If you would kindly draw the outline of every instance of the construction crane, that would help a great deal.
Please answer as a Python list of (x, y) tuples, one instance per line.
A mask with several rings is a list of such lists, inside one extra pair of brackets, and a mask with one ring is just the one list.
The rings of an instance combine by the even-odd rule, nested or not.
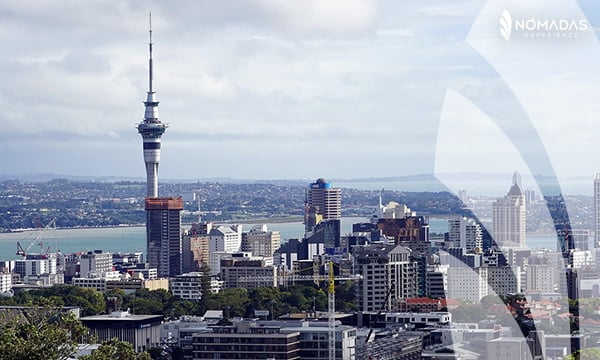
[[(328, 357), (331, 360), (335, 360), (336, 347), (335, 342), (335, 281), (350, 280), (355, 281), (363, 278), (359, 275), (345, 275), (335, 276), (334, 271), (334, 263), (330, 260), (324, 264), (327, 270), (327, 274), (323, 275), (319, 274), (320, 264), (315, 262), (312, 267), (308, 267), (291, 272), (284, 272), (278, 279), (278, 283), (280, 287), (285, 287), (298, 281), (308, 281), (313, 282), (317, 285), (323, 282), (327, 282), (328, 304), (328, 348), (329, 352)], [(238, 283), (254, 283), (257, 281), (272, 281), (272, 277), (262, 276), (241, 276), (237, 278)], [(305, 271), (313, 271), (312, 275), (301, 275), (297, 273)]]
[(335, 342), (335, 278), (334, 273), (333, 262), (329, 260), (328, 293), (328, 338), (329, 360), (335, 360), (335, 353), (336, 349)]
[[(34, 238), (28, 246), (24, 249), (19, 241), (17, 244), (17, 250), (16, 255), (20, 255), (24, 259), (26, 259), (30, 249), (37, 243), (43, 248), (42, 242), (38, 240), (40, 240), (44, 234), (47, 229), (54, 228), (56, 223), (56, 218), (53, 218), (45, 227), (38, 229), (37, 233)], [(49, 251), (49, 247), (45, 254), (47, 257)], [(41, 255), (45, 255), (42, 252)]]
[(315, 263), (312, 268), (307, 268), (299, 270), (300, 271), (313, 270), (313, 275), (300, 275), (296, 273), (292, 273), (289, 277), (284, 276), (280, 278), (280, 285), (287, 283), (287, 280), (298, 281), (313, 281), (317, 286), (320, 282), (327, 281), (328, 306), (328, 310), (327, 314), (328, 318), (328, 356), (329, 360), (335, 360), (336, 347), (335, 342), (335, 281), (351, 280), (354, 281), (363, 278), (359, 275), (334, 276), (334, 262), (330, 260), (326, 262), (327, 275), (319, 275), (319, 264)]
[[(311, 267), (298, 270), (291, 273), (285, 273), (277, 278), (279, 286), (289, 286), (290, 279), (294, 283), (297, 281), (311, 281), (318, 285), (323, 281), (327, 282), (328, 304), (328, 334), (329, 360), (335, 360), (335, 353), (336, 349), (335, 340), (335, 281), (351, 280), (353, 281), (362, 279), (362, 275), (345, 275), (335, 276), (334, 271), (334, 262), (330, 260), (325, 263), (327, 271), (326, 275), (319, 274), (320, 265), (316, 263)], [(238, 283), (254, 283), (257, 281), (272, 281), (272, 277), (262, 276), (241, 276), (237, 278)], [(297, 272), (308, 271), (312, 269), (313, 275), (301, 275)]]

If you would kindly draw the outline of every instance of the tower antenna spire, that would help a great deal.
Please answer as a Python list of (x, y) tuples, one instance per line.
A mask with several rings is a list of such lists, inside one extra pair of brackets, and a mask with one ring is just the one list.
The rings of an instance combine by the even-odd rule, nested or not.
[(153, 66), (152, 49), (153, 45), (152, 38), (152, 22), (151, 11), (149, 14), (149, 93), (153, 93)]

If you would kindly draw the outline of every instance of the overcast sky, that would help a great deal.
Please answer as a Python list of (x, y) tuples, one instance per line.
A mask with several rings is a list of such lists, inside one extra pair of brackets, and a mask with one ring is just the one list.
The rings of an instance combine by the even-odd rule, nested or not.
[[(515, 168), (509, 160), (503, 163), (504, 153), (515, 153), (515, 148), (497, 148), (489, 133), (480, 133), (456, 103), (483, 108), (483, 113), (498, 111), (520, 120), (504, 103), (509, 93), (516, 98), (531, 121), (520, 142), (520, 123), (516, 120), (504, 131), (522, 156), (531, 136), (539, 137), (546, 155), (559, 175), (591, 175), (599, 170), (600, 135), (600, 53), (594, 31), (580, 32), (577, 39), (513, 39), (508, 44), (499, 34), (500, 3), (516, 16), (584, 18), (595, 26), (599, 23), (600, 7), (593, 1), (532, 1), (528, 8), (516, 1), (511, 8), (506, 1), (458, 0), (396, 1), (350, 0), (162, 1), (0, 1), (0, 144), (0, 174), (49, 174), (145, 177), (141, 139), (134, 126), (142, 120), (147, 77), (148, 12), (152, 10), (155, 50), (155, 83), (161, 120), (171, 125), (164, 136), (159, 178), (186, 179), (217, 177), (273, 179), (396, 176), (442, 171), (478, 170), (478, 166), (459, 168), (470, 161), (469, 152), (493, 149), (490, 171)], [(440, 119), (452, 119), (450, 127), (472, 142), (440, 133)], [(435, 158), (456, 152), (455, 163), (440, 167)], [(536, 147), (524, 156), (530, 168), (541, 151)]]

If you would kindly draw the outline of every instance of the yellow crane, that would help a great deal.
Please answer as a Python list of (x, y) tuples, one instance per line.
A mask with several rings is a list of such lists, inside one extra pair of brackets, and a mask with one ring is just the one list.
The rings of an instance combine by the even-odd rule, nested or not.
[[(334, 265), (333, 261), (329, 260), (325, 263), (327, 275), (319, 274), (320, 263), (316, 263), (311, 267), (301, 269), (290, 272), (285, 272), (278, 276), (278, 285), (281, 287), (286, 287), (298, 281), (311, 281), (318, 285), (320, 282), (327, 281), (328, 305), (328, 340), (329, 360), (335, 360), (336, 345), (335, 344), (335, 281), (351, 280), (353, 281), (362, 279), (361, 275), (343, 275), (335, 276), (334, 271)], [(268, 280), (273, 278), (261, 276), (240, 276), (237, 281), (245, 281)], [(298, 273), (311, 270), (314, 273), (310, 275), (302, 275)]]
[(287, 283), (287, 280), (298, 281), (313, 281), (317, 284), (322, 281), (327, 281), (328, 305), (328, 356), (329, 360), (335, 360), (336, 349), (335, 338), (335, 281), (350, 280), (360, 280), (362, 277), (358, 275), (335, 276), (334, 269), (334, 262), (330, 260), (326, 262), (327, 275), (319, 275), (319, 266), (316, 262), (313, 268), (307, 268), (299, 270), (300, 271), (313, 270), (313, 275), (300, 275), (296, 273), (299, 271), (293, 272), (289, 277), (284, 275), (284, 276), (280, 278), (280, 286), (283, 283)]

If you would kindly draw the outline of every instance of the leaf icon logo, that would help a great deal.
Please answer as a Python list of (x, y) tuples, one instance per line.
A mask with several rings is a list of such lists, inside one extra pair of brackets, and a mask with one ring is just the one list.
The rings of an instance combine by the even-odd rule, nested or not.
[(501, 17), (499, 21), (500, 25), (500, 34), (508, 43), (510, 40), (512, 29), (512, 18), (510, 13), (506, 10), (504, 10)]

